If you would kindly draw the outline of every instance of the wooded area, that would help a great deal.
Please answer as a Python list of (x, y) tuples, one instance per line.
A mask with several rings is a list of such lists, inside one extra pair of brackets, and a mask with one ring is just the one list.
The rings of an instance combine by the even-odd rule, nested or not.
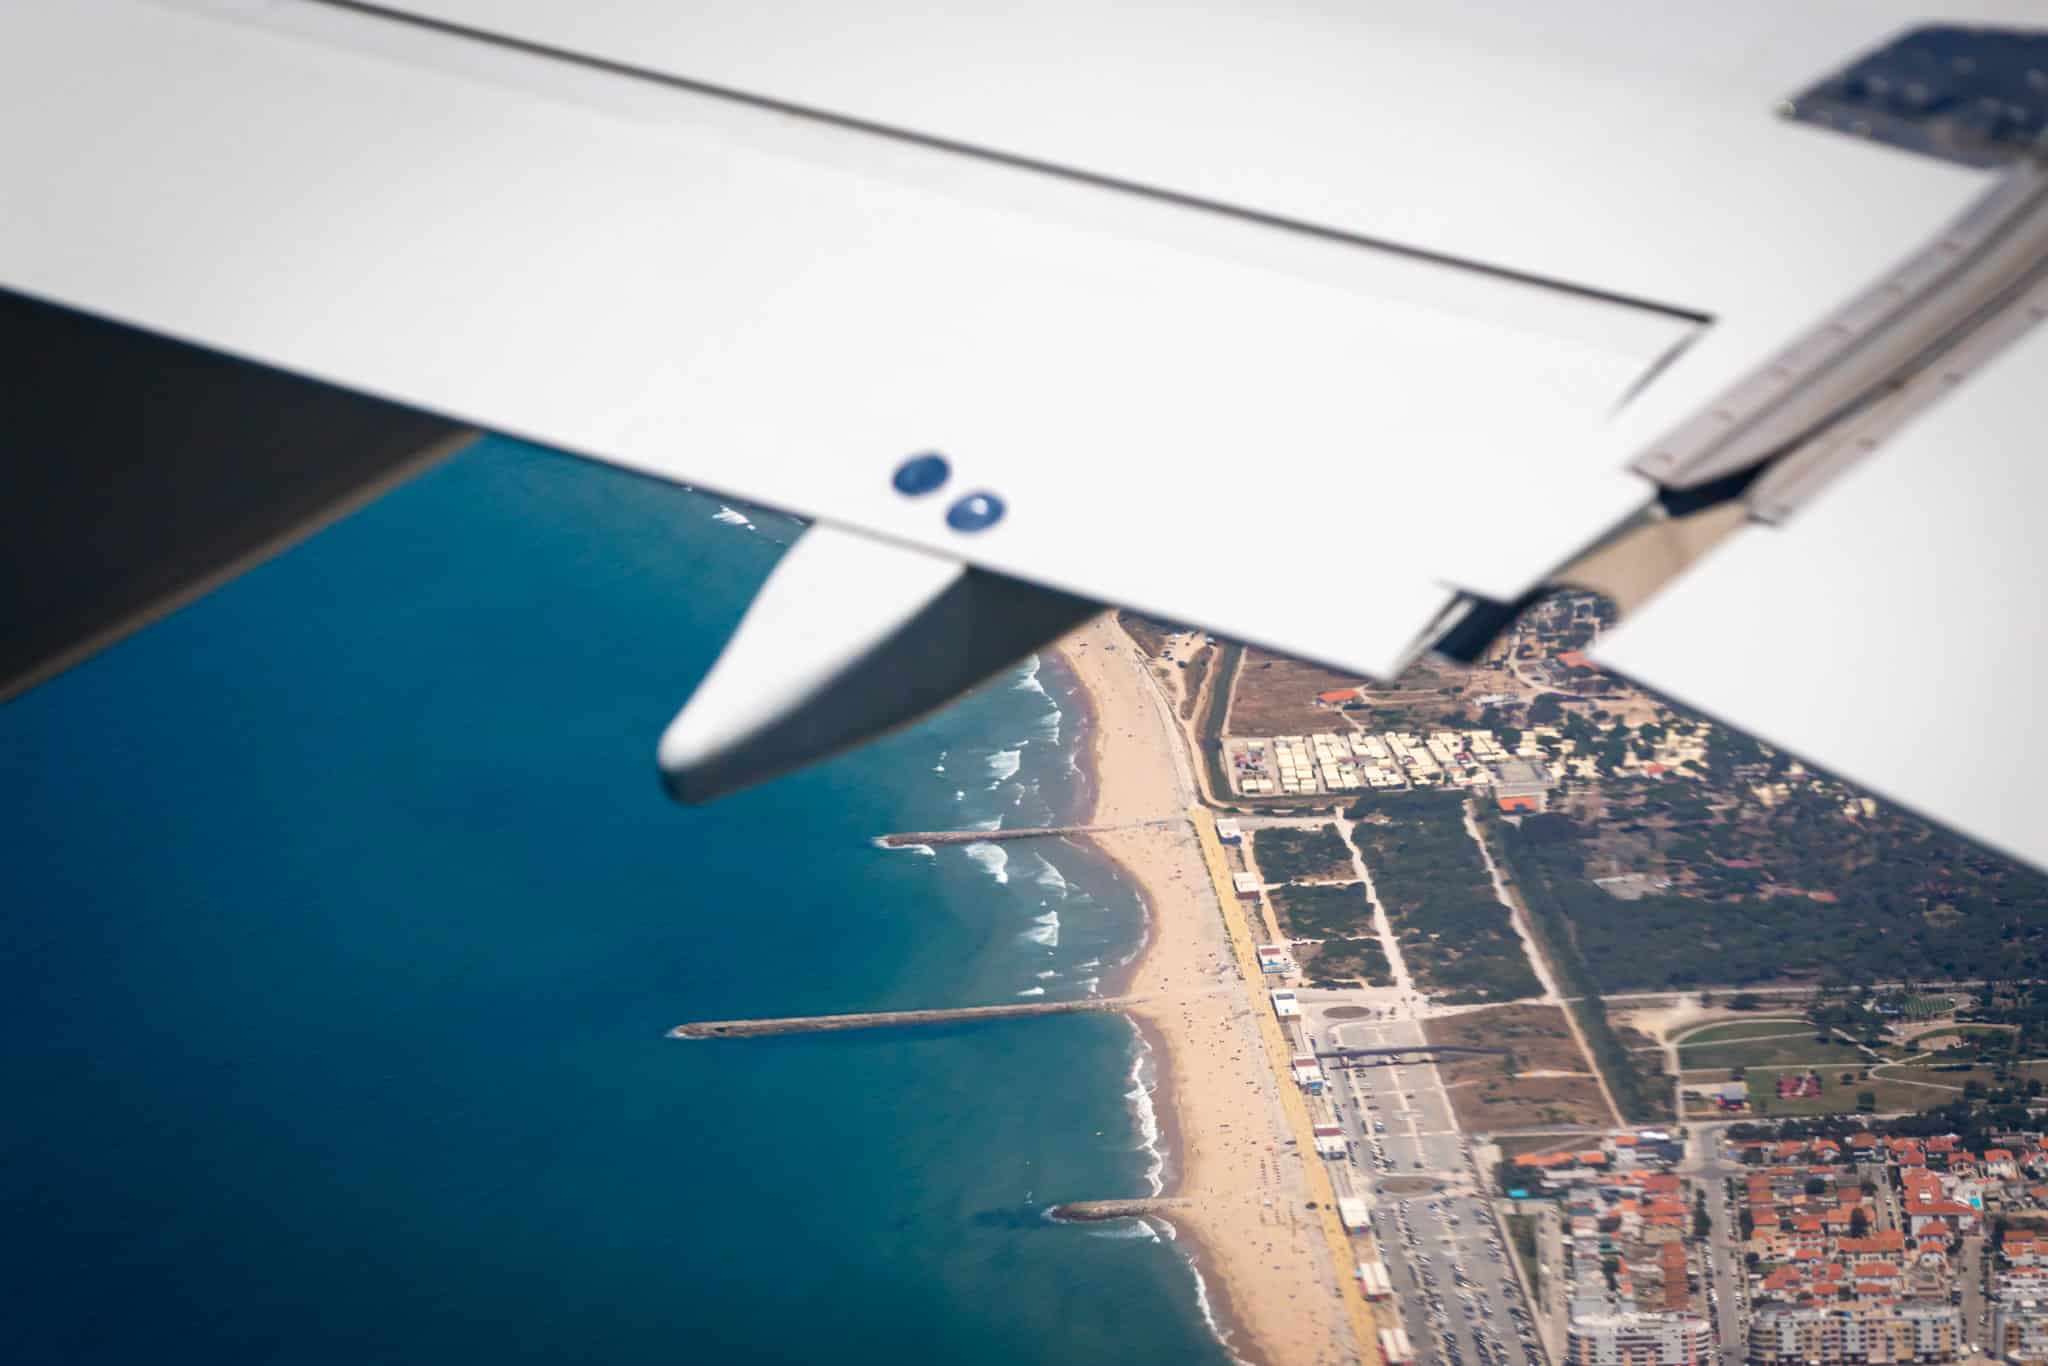
[(1479, 853), (1464, 825), (1464, 797), (1455, 793), (1414, 792), (1360, 799), (1347, 810), (1353, 839), (1366, 862), (1381, 902), (1387, 911), (1407, 965), (1422, 986), (1449, 1004), (1511, 1000), (1541, 993), (1507, 909), (1498, 900)]

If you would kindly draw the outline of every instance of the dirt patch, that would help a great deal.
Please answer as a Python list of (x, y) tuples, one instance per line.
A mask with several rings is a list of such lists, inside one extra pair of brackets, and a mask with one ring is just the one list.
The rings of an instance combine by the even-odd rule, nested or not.
[(1596, 1080), (1570, 1032), (1560, 1006), (1512, 1005), (1425, 1020), (1425, 1035), (1433, 1045), (1508, 1049), (1505, 1055), (1478, 1055), (1439, 1063), (1439, 1071), (1461, 1128), (1476, 1132), (1561, 1124), (1604, 1125), (1609, 1114)]
[(1672, 1079), (1665, 1065), (1665, 1053), (1657, 1040), (1635, 1029), (1623, 1027), (1613, 1030), (1643, 1088), (1661, 1096), (1670, 1095)]
[[(1507, 1048), (1514, 1053), (1518, 1071), (1588, 1072), (1588, 1065), (1571, 1034), (1561, 1007), (1540, 1005), (1510, 1005), (1464, 1012), (1425, 1020), (1423, 1029), (1430, 1043), (1440, 1046)], [(1496, 1071), (1499, 1067), (1498, 1060), (1489, 1059)]]
[(1345, 1019), (1364, 1018), (1377, 1015), (1379, 1012), (1368, 1007), (1343, 1005), (1329, 1008), (1321, 1012), (1325, 1017), (1333, 1019)]
[(1397, 1196), (1410, 1196), (1434, 1193), (1442, 1188), (1442, 1183), (1428, 1178), (1405, 1176), (1392, 1176), (1377, 1183), (1377, 1189), (1383, 1194)]
[(1343, 673), (1250, 646), (1238, 674), (1230, 713), (1229, 734), (1245, 736), (1269, 736), (1352, 730), (1341, 709), (1317, 702), (1320, 693), (1356, 688), (1366, 682), (1360, 674)]
[(1493, 1141), (1505, 1160), (1527, 1154), (1545, 1154), (1564, 1151), (1576, 1151), (1589, 1147), (1589, 1140), (1597, 1139), (1597, 1133), (1572, 1136), (1542, 1136), (1502, 1137)]
[(1464, 1061), (1440, 1068), (1448, 1095), (1461, 1128), (1474, 1133), (1553, 1125), (1601, 1126), (1610, 1114), (1594, 1077), (1587, 1075), (1510, 1076), (1504, 1069), (1504, 1058), (1487, 1058)]

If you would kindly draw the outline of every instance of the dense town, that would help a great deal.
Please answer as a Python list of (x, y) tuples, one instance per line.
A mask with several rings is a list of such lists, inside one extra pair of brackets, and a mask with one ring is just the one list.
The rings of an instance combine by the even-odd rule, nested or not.
[(1380, 1360), (1464, 1366), (1734, 1366), (1738, 1363), (2048, 1362), (2048, 1158), (2040, 1131), (2048, 1050), (2048, 891), (2038, 878), (1596, 670), (1586, 656), (1607, 618), (1596, 598), (1566, 595), (1539, 605), (1469, 668), (1428, 660), (1389, 688), (1141, 619), (1126, 621), (1186, 731), (1240, 910), (1260, 939), (1255, 958), (1314, 1130), (1303, 1146), (1327, 1167), (1361, 1290), (1376, 1308)]
[(1643, 1365), (1716, 1360), (1760, 1363), (2045, 1361), (2048, 1352), (2048, 1141), (2038, 1129), (1984, 1134), (1979, 1148), (1960, 1134), (1905, 1134), (1874, 1121), (1829, 1137), (1783, 1139), (1737, 1138), (1743, 1126), (1703, 1125), (1677, 1143), (1661, 1133), (1611, 1135), (1596, 1148), (1517, 1156), (1502, 1167), (1503, 1193), (1530, 1233), (1522, 1242), (1544, 1328), (1559, 1361)]

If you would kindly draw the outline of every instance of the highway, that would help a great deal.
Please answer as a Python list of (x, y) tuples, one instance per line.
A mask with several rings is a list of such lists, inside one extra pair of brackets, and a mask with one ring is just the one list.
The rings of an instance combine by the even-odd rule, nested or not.
[[(1435, 1066), (1427, 1064), (1342, 1066), (1326, 1062), (1331, 1095), (1345, 1128), (1355, 1186), (1373, 1196), (1373, 1226), (1418, 1363), (1440, 1363), (1444, 1366), (1544, 1366), (1532, 1323), (1485, 1200), (1486, 1179), (1473, 1165), (1469, 1140), (1459, 1132)], [(1308, 1031), (1316, 1047), (1423, 1047), (1425, 1042), (1419, 1022), (1394, 1015), (1405, 998), (1391, 990), (1301, 991)], [(1381, 1017), (1331, 1019), (1325, 1012), (1334, 1007), (1387, 1013)]]

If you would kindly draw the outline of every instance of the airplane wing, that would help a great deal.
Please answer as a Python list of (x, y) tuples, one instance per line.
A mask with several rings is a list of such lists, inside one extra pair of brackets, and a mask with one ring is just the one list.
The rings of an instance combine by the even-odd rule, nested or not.
[[(370, 398), (435, 430), (484, 426), (818, 520), (662, 747), (663, 768), (686, 795), (710, 795), (903, 720), (1106, 600), (1386, 677), (1461, 623), (1485, 620), (1699, 491), (1780, 461), (2011, 303), (2013, 280), (2040, 264), (2026, 145), (2042, 128), (2022, 36), (1927, 28), (1926, 6), (1742, 2), (1642, 18), (1587, 0), (1541, 7), (1054, 3), (950, 5), (522, 0), (21, 0), (0, 10), (0, 284), (17, 294)], [(804, 702), (882, 663), (922, 682), (837, 709), (837, 731), (794, 733)], [(1932, 7), (1954, 20), (2024, 23), (2020, 4)], [(1806, 517), (1736, 537), (1798, 540)], [(1942, 817), (1909, 777), (1883, 789)], [(1807, 465), (1817, 486), (1858, 451)], [(2039, 833), (2005, 847), (2048, 863)]]

